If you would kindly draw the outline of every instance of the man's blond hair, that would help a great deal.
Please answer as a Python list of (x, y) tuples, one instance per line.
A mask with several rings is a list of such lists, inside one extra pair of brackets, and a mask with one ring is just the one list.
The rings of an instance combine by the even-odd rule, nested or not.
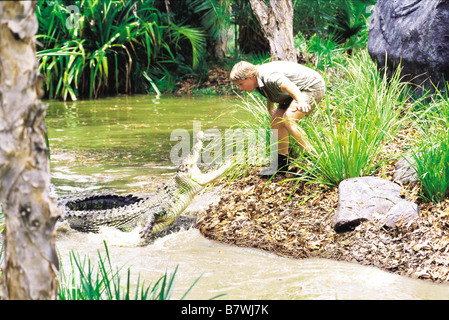
[(236, 64), (235, 64), (230, 73), (230, 80), (233, 82), (238, 81), (245, 80), (252, 77), (257, 77), (258, 75), (258, 70), (256, 66), (250, 63), (245, 61), (242, 61)]

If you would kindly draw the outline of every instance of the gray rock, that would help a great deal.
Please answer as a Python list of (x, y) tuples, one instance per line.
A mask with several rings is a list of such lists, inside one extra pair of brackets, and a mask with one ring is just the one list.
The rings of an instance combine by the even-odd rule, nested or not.
[(394, 70), (400, 63), (403, 69), (402, 74), (407, 80), (420, 84), (429, 78), (434, 84), (443, 83), (443, 76), (449, 80), (449, 0), (378, 0), (371, 15), (368, 48), (369, 53), (373, 60), (377, 62), (380, 68), (388, 67), (389, 71)]
[(398, 161), (395, 165), (395, 172), (393, 173), (393, 177), (394, 181), (402, 184), (407, 183), (411, 183), (413, 184), (418, 182), (418, 176), (416, 172), (416, 163), (414, 159), (411, 155), (407, 155), (398, 160)]
[(377, 177), (360, 177), (358, 178), (353, 178), (342, 181), (339, 186), (339, 195), (338, 208), (333, 222), (335, 232), (345, 232), (354, 230), (361, 222), (374, 219), (375, 218), (388, 226), (394, 226), (400, 221), (414, 217), (417, 211), (411, 215), (410, 210), (414, 204), (405, 204), (409, 202), (401, 198), (401, 186), (393, 182)]
[(419, 216), (419, 208), (417, 204), (404, 200), (402, 200), (391, 208), (384, 217), (381, 217), (380, 222), (386, 226), (390, 228), (394, 228), (399, 225), (406, 224), (410, 222)]

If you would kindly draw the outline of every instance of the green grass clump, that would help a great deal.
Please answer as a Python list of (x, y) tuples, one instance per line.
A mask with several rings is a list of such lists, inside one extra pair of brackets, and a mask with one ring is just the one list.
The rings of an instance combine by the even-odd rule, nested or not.
[[(96, 268), (92, 265), (91, 260), (85, 257), (81, 258), (72, 251), (70, 254), (71, 270), (70, 274), (66, 274), (61, 266), (60, 283), (58, 294), (58, 300), (167, 300), (171, 299), (175, 285), (175, 278), (178, 267), (171, 275), (166, 273), (159, 278), (153, 286), (142, 283), (139, 276), (137, 281), (136, 288), (132, 291), (130, 287), (130, 268), (127, 269), (125, 282), (120, 275), (120, 269), (116, 269), (112, 266), (107, 246), (105, 242), (106, 255), (102, 256), (98, 252), (98, 264)], [(180, 299), (183, 300), (200, 278), (200, 276), (185, 293)]]
[(425, 200), (431, 202), (438, 203), (444, 200), (449, 186), (449, 96), (448, 98), (447, 88), (445, 94), (438, 90), (426, 110), (422, 113), (417, 121), (421, 129), (421, 133), (414, 143), (412, 152), (416, 170), (419, 179), (421, 183), (421, 197)]
[(337, 82), (335, 86), (329, 88), (325, 98), (325, 105), (317, 109), (311, 117), (307, 117), (300, 121), (314, 150), (306, 162), (304, 158), (298, 159), (298, 166), (306, 168), (311, 180), (328, 185), (337, 185), (344, 179), (374, 174), (386, 159), (380, 157), (383, 147), (397, 132), (405, 118), (403, 113), (406, 108), (407, 100), (404, 92), (406, 85), (402, 82), (398, 72), (389, 78), (379, 72), (375, 65), (370, 59), (366, 51), (362, 51), (359, 55), (352, 58), (347, 62), (347, 66), (341, 66), (346, 76)]

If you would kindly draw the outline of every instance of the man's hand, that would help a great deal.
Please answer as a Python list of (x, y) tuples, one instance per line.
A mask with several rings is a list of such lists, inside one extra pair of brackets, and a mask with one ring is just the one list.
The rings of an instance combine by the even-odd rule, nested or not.
[(300, 103), (296, 101), (295, 101), (291, 104), (290, 108), (292, 112), (300, 112), (307, 113), (311, 111), (311, 106), (303, 102), (304, 103)]
[(311, 111), (312, 110), (311, 106), (304, 101), (303, 101), (302, 97), (303, 95), (299, 89), (298, 89), (294, 83), (287, 79), (280, 85), (281, 91), (286, 92), (293, 98), (293, 101), (290, 106), (292, 112), (300, 112), (307, 113)]

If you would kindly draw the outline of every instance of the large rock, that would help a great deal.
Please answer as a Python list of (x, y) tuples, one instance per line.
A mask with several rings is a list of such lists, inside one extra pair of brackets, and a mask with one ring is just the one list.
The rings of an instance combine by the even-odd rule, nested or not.
[(371, 16), (368, 46), (368, 50), (373, 60), (377, 62), (380, 68), (388, 66), (389, 72), (401, 63), (403, 70), (402, 74), (408, 79), (415, 83), (420, 84), (429, 77), (434, 84), (441, 84), (444, 74), (447, 81), (449, 77), (449, 0), (378, 0), (374, 8)]
[(393, 182), (377, 177), (361, 177), (343, 180), (339, 186), (339, 197), (337, 213), (334, 218), (334, 230), (337, 232), (345, 232), (354, 230), (362, 221), (376, 219), (381, 223), (389, 227), (394, 227), (398, 224), (409, 221), (418, 216), (418, 206), (401, 198), (401, 186)]

